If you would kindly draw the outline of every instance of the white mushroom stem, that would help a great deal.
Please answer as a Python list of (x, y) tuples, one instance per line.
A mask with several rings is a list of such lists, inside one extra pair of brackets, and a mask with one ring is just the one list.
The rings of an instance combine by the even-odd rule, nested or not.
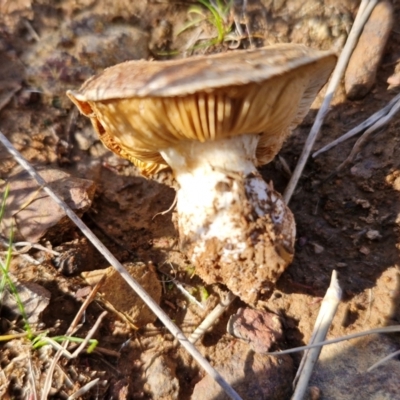
[[(171, 167), (180, 187), (177, 194), (177, 207), (181, 245), (196, 267), (196, 271), (206, 282), (211, 283), (222, 281), (236, 294), (240, 295), (245, 301), (253, 302), (262, 289), (269, 289), (269, 284), (276, 281), (292, 258), (295, 229), (292, 215), (279, 194), (261, 178), (255, 167), (255, 154), (259, 136), (254, 134), (201, 143), (196, 141), (187, 141), (161, 151), (162, 156)], [(238, 270), (236, 274), (231, 274), (233, 266)], [(244, 279), (247, 284), (242, 285)]]

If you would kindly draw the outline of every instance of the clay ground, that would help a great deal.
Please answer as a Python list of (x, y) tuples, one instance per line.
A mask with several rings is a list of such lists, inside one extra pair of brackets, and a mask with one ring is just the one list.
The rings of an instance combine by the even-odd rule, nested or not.
[[(249, 47), (291, 41), (322, 49), (337, 45), (348, 34), (358, 6), (358, 1), (248, 1), (244, 14), (237, 12), (242, 27), (248, 26), (253, 39), (212, 45), (217, 30), (206, 20), (182, 32), (178, 31), (190, 20), (191, 1), (61, 0), (56, 2), (20, 0), (0, 3), (0, 98), (5, 103), (0, 113), (0, 129), (34, 166), (55, 166), (74, 176), (94, 181), (96, 188), (92, 205), (82, 218), (121, 262), (152, 262), (161, 281), (164, 272), (191, 287), (199, 300), (202, 282), (192, 275), (191, 265), (180, 252), (171, 212), (153, 217), (171, 206), (176, 192), (165, 184), (142, 178), (132, 165), (106, 151), (97, 138), (88, 119), (80, 116), (65, 94), (66, 89), (76, 89), (89, 77), (109, 66), (128, 59), (152, 58), (159, 59), (196, 53), (227, 51), (229, 46)], [(330, 175), (350, 152), (356, 139), (351, 139), (309, 161), (290, 203), (297, 225), (296, 255), (293, 262), (281, 278), (271, 297), (265, 300), (265, 308), (280, 315), (285, 335), (278, 348), (287, 348), (305, 344), (309, 340), (319, 308), (334, 269), (338, 271), (343, 297), (329, 335), (335, 337), (400, 322), (399, 218), (400, 164), (400, 117), (399, 113), (388, 124), (371, 136), (353, 162), (336, 175)], [(172, 380), (178, 380), (179, 389), (173, 389), (169, 398), (190, 399), (194, 386), (205, 374), (181, 348), (158, 320), (134, 331), (112, 311), (103, 321), (96, 335), (102, 348), (115, 351), (109, 355), (101, 354), (83, 355), (62, 365), (67, 374), (76, 373), (75, 390), (94, 377), (100, 377), (105, 383), (81, 398), (159, 398), (149, 384), (145, 369), (150, 357), (164, 356)], [(30, 256), (43, 261), (38, 267), (18, 257), (13, 261), (13, 271), (21, 280), (39, 283), (51, 292), (51, 302), (41, 316), (42, 327), (53, 328), (52, 335), (64, 334), (82, 303), (75, 294), (87, 285), (79, 273), (110, 266), (88, 243), (77, 229), (70, 229), (61, 234), (45, 236), (40, 241), (54, 248), (71, 242), (85, 257), (71, 270), (58, 270), (51, 257), (31, 251)], [(347, 100), (343, 87), (339, 88), (315, 146), (319, 148), (346, 132), (386, 105), (397, 94), (396, 88), (388, 90), (387, 78), (393, 74), (400, 57), (400, 26), (393, 27), (373, 88), (367, 96), (357, 101)], [(204, 311), (189, 302), (172, 283), (163, 284), (160, 305), (185, 333), (190, 333), (217, 302), (220, 288), (206, 287), (209, 298)], [(283, 162), (293, 171), (320, 104), (319, 98), (306, 118), (285, 144), (278, 159), (260, 169), (264, 178), (273, 181), (276, 189), (282, 193), (289, 179)], [(236, 299), (218, 323), (197, 346), (216, 366), (235, 341), (226, 331), (227, 320), (243, 303)], [(24, 376), (23, 372), (11, 381), (5, 380), (4, 398), (24, 398)], [(5, 182), (16, 168), (16, 161), (0, 145), (0, 178)], [(99, 300), (89, 305), (81, 336), (91, 328), (103, 308)], [(16, 356), (4, 343), (0, 348), (2, 369)], [(52, 398), (64, 398), (75, 391), (61, 382)], [(400, 386), (388, 397), (358, 396), (342, 398), (400, 398)], [(386, 338), (395, 349), (399, 347), (399, 336), (394, 334)], [(4, 316), (0, 334), (9, 332), (11, 323)], [(394, 2), (394, 21), (400, 21), (400, 3)], [(294, 355), (292, 373), (299, 362), (299, 355)], [(227, 13), (226, 26), (232, 26), (232, 14)], [(339, 398), (322, 391), (321, 398)], [(333, 381), (342, 373), (337, 371), (329, 377)], [(340, 354), (330, 354), (332, 365)], [(379, 384), (386, 387), (384, 375)]]

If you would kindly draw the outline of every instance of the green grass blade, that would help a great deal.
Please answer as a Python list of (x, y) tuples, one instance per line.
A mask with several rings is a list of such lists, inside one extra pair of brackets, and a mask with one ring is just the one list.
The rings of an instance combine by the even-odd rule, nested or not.
[(5, 188), (5, 192), (4, 192), (2, 201), (0, 209), (0, 224), (4, 215), (6, 203), (7, 197), (8, 199), (9, 191), (9, 184), (7, 184)]

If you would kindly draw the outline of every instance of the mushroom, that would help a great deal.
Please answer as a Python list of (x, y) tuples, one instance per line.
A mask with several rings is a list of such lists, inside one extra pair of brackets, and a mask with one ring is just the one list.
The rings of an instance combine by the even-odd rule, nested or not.
[(255, 168), (272, 160), (291, 131), (305, 116), (318, 92), (328, 79), (337, 58), (332, 52), (314, 50), (298, 44), (282, 44), (269, 47), (167, 61), (129, 61), (109, 68), (85, 82), (79, 91), (68, 91), (67, 95), (90, 120), (106, 147), (133, 162), (146, 177), (170, 166), (179, 186), (177, 193), (178, 227), (181, 247), (195, 267), (196, 273), (207, 283), (222, 283), (249, 304), (254, 304), (260, 294), (271, 289), (279, 277), (292, 260), (294, 252), (295, 226), (293, 215), (271, 183), (267, 184)]

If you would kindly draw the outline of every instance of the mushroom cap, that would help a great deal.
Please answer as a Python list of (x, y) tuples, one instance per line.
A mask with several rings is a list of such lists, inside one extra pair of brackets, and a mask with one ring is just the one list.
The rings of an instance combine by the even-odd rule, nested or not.
[(336, 62), (336, 56), (333, 52), (314, 50), (298, 44), (280, 44), (268, 47), (167, 61), (128, 61), (109, 68), (86, 81), (78, 91), (68, 91), (67, 94), (84, 115), (88, 116), (106, 147), (136, 164), (144, 175), (155, 173), (167, 166), (159, 151), (185, 140), (197, 140), (201, 142), (221, 139), (244, 134), (260, 134), (256, 157), (259, 165), (267, 163), (276, 155), (290, 131), (304, 118), (318, 92), (326, 82)]

